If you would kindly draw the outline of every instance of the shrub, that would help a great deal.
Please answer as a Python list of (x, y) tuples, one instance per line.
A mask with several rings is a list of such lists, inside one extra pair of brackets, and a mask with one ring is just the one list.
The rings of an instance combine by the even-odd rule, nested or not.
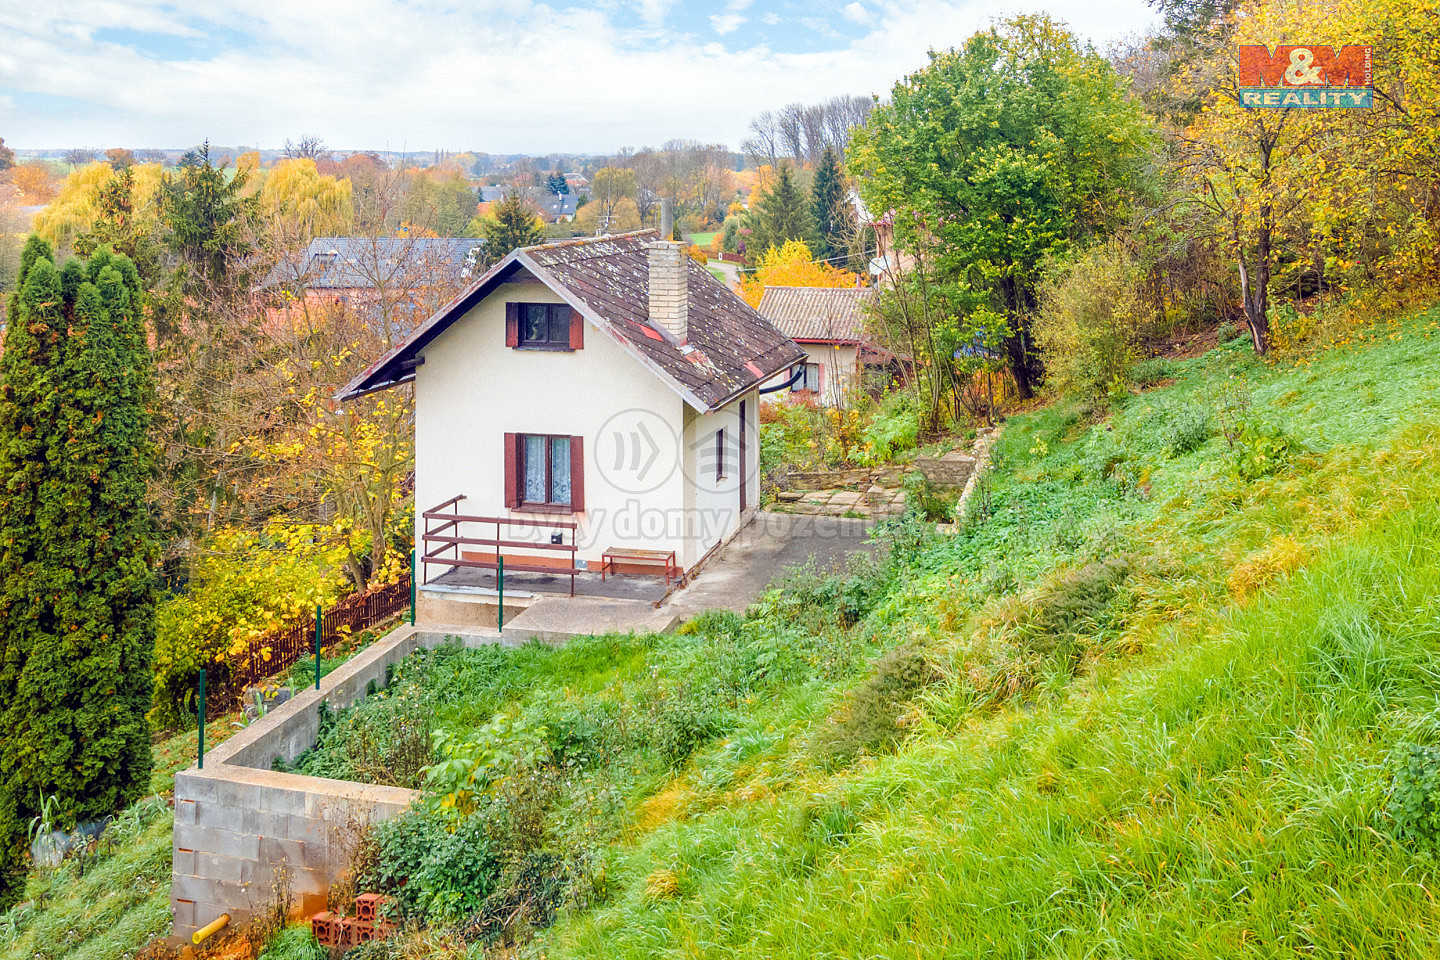
[(1142, 271), (1136, 256), (1117, 240), (1090, 247), (1070, 263), (1053, 265), (1040, 289), (1041, 308), (1034, 324), (1035, 341), (1045, 365), (1049, 382), (1058, 392), (1103, 402), (1116, 384), (1123, 384), (1134, 355), (1143, 310), (1136, 292)]
[(919, 433), (919, 419), (909, 394), (903, 390), (885, 395), (872, 421), (862, 430), (863, 446), (859, 457), (867, 466), (892, 460), (897, 453), (914, 447)]
[(1394, 834), (1402, 841), (1429, 849), (1435, 849), (1440, 838), (1440, 746), (1413, 744), (1403, 745), (1399, 766), (1392, 776), (1392, 783), (1383, 811), (1392, 824)]
[(315, 745), (285, 769), (302, 774), (417, 789), (421, 785), (424, 769), (436, 760), (432, 744), (432, 711), (413, 687), (404, 684), (398, 694), (377, 693), (373, 698), (334, 714), (324, 710), (321, 715), (321, 728)]
[(814, 752), (823, 759), (842, 762), (863, 754), (876, 754), (894, 745), (904, 734), (900, 722), (905, 710), (921, 691), (941, 678), (939, 672), (931, 662), (925, 649), (917, 643), (905, 643), (880, 656), (865, 680), (848, 693), (836, 714), (831, 717), (813, 738)]
[(646, 727), (646, 739), (664, 761), (674, 767), (682, 763), (701, 746), (722, 734), (732, 723), (712, 697), (685, 687), (680, 687), (674, 690), (662, 692), (650, 705)]
[(913, 471), (905, 476), (902, 486), (906, 495), (907, 512), (912, 513), (929, 522), (950, 522), (954, 520), (954, 512), (958, 502), (958, 495), (953, 489), (937, 487), (929, 478), (919, 471)]
[(434, 925), (456, 922), (475, 913), (495, 888), (501, 867), (487, 828), (487, 818), (479, 813), (452, 823), (417, 804), (375, 827), (376, 854), (359, 886), (393, 896), (401, 916)]
[(1293, 442), (1283, 427), (1275, 423), (1248, 417), (1241, 422), (1237, 435), (1231, 446), (1231, 460), (1234, 471), (1239, 478), (1246, 481), (1254, 481), (1273, 474), (1284, 466), (1293, 453)]
[(583, 855), (568, 858), (552, 852), (534, 851), (517, 858), (507, 866), (495, 891), (459, 931), (465, 942), (478, 942), (488, 947), (499, 943), (514, 944), (523, 939), (526, 932), (548, 926), (563, 905), (580, 891), (582, 903), (592, 898), (583, 895), (590, 890), (593, 872), (589, 858)]
[(1137, 362), (1131, 366), (1128, 375), (1130, 381), (1140, 387), (1153, 387), (1173, 375), (1173, 366), (1167, 358), (1157, 357)]
[(1271, 346), (1279, 353), (1293, 352), (1314, 333), (1318, 321), (1314, 315), (1299, 312), (1291, 302), (1273, 303), (1269, 310), (1269, 335)]
[(199, 669), (208, 668), (212, 685), (235, 658), (247, 652), (251, 641), (314, 616), (315, 604), (332, 604), (344, 591), (339, 548), (318, 548), (310, 544), (316, 529), (305, 525), (290, 527), (277, 523), (259, 535), (229, 528), (215, 533), (195, 562), (187, 590), (163, 601), (156, 612), (155, 677), (151, 722), (159, 727), (178, 728), (193, 722), (193, 700)]
[(1093, 562), (1066, 573), (1036, 591), (1030, 604), (1029, 614), (1021, 625), (1019, 633), (1030, 641), (1031, 647), (1042, 653), (1050, 653), (1067, 638), (1113, 626), (1111, 603), (1118, 589), (1131, 574), (1131, 566), (1128, 558), (1118, 557), (1101, 562)]
[(1166, 448), (1171, 456), (1181, 456), (1199, 449), (1206, 444), (1214, 432), (1214, 422), (1210, 412), (1196, 405), (1184, 409), (1173, 419), (1166, 434)]

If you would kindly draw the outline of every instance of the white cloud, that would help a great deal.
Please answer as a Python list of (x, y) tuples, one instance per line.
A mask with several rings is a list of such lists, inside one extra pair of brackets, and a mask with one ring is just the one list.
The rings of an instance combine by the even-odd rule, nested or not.
[[(901, 76), (923, 65), (928, 48), (957, 43), (995, 18), (1023, 9), (1013, 0), (887, 0), (864, 37), (829, 40), (807, 30), (805, 52), (790, 51), (781, 30), (772, 30), (764, 47), (736, 31), (727, 47), (665, 27), (676, 0), (646, 0), (629, 8), (642, 16), (643, 30), (625, 29), (614, 7), (556, 9), (530, 0), (479, 0), (463, 7), (441, 0), (202, 0), (178, 8), (169, 0), (110, 0), (101, 21), (114, 24), (124, 13), (153, 32), (190, 37), (214, 34), (216, 24), (232, 25), (225, 43), (187, 40), (185, 53), (165, 57), (116, 43), (100, 43), (82, 21), (91, 16), (47, 4), (11, 5), (0, 0), (0, 122), (7, 144), (27, 148), (93, 145), (184, 147), (207, 138), (216, 144), (277, 146), (286, 138), (312, 132), (337, 148), (478, 149), (499, 152), (570, 150), (597, 153), (679, 137), (738, 144), (751, 116), (789, 101), (810, 101), (844, 93), (884, 93)], [(1049, 0), (1051, 11), (1098, 43), (1144, 27), (1153, 19), (1143, 0), (1119, 0), (1101, 7), (1088, 0)], [(769, 23), (777, 14), (771, 0), (758, 0), (748, 16)], [(716, 19), (738, 17), (751, 0), (734, 0)], [(699, 97), (696, 90), (726, 90), (723, 98)], [(58, 109), (50, 98), (65, 98), (74, 109)]]
[(859, 2), (851, 2), (844, 7), (842, 11), (844, 18), (855, 23), (864, 25), (872, 22), (874, 18), (873, 13)]
[(746, 23), (746, 17), (736, 13), (711, 15), (709, 19), (713, 29), (718, 34), (722, 35), (733, 33)]
[(647, 24), (656, 25), (662, 23), (677, 0), (638, 0), (637, 6), (639, 15)]

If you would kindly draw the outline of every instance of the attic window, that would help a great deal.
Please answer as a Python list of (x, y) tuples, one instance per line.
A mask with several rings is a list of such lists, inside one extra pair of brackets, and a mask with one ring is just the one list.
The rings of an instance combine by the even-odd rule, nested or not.
[(583, 348), (583, 322), (579, 313), (565, 304), (527, 303), (506, 303), (506, 346), (524, 349), (572, 351)]

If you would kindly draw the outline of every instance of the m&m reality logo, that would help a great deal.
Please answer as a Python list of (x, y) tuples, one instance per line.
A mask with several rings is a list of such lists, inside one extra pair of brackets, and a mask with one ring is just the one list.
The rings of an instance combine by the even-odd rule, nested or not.
[(1248, 108), (1371, 108), (1373, 100), (1372, 50), (1371, 45), (1346, 45), (1337, 52), (1330, 46), (1280, 45), (1271, 52), (1266, 45), (1242, 45), (1239, 49), (1239, 93), (1241, 106)]

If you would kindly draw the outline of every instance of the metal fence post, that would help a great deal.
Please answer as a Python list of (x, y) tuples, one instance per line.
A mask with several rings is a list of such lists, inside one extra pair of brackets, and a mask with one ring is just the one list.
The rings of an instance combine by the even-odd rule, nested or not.
[(416, 604), (417, 592), (416, 569), (418, 550), (412, 549), (410, 561), (410, 623), (413, 627), (416, 622)]
[(321, 648), (323, 625), (321, 605), (317, 603), (316, 608), (315, 647), (314, 651), (315, 659), (315, 688), (319, 690), (321, 681)]
[(497, 632), (503, 633), (504, 615), (504, 561), (503, 556), (498, 558), (497, 569), (498, 603), (497, 626)]
[(205, 728), (206, 722), (205, 689), (206, 671), (202, 667), (199, 672), (199, 692), (198, 715), (199, 724), (198, 735), (198, 768), (203, 769), (204, 754), (205, 750), (204, 745)]

